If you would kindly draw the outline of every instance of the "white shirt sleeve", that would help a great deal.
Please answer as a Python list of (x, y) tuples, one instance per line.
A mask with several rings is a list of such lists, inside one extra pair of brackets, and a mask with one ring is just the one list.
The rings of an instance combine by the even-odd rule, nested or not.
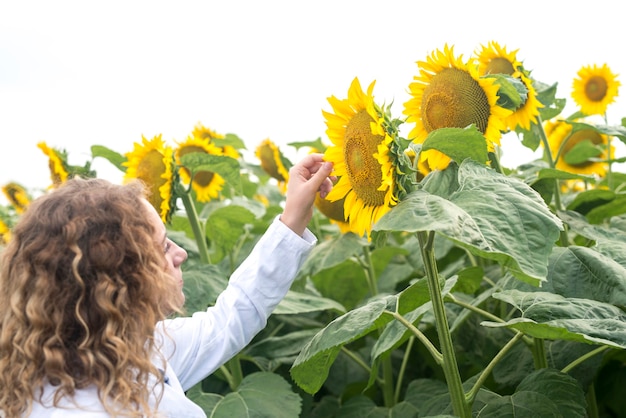
[(198, 312), (189, 317), (167, 320), (162, 323), (165, 334), (161, 351), (168, 363), (167, 375), (177, 378), (183, 390), (187, 390), (213, 372), (245, 347), (259, 331), (264, 328), (270, 315), (288, 291), (300, 267), (316, 243), (316, 239), (308, 229), (301, 238), (280, 221), (277, 217), (255, 246), (250, 254), (231, 276), (227, 287), (218, 297), (215, 305), (202, 312)]

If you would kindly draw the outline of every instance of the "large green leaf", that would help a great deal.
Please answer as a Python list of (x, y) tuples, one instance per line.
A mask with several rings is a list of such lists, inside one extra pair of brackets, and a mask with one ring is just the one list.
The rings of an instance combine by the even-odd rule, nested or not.
[(621, 306), (626, 307), (626, 268), (610, 258), (590, 248), (578, 246), (570, 246), (565, 248), (561, 247), (555, 248), (550, 258), (548, 279), (551, 283), (555, 292), (567, 298), (586, 298)]
[(626, 315), (621, 309), (609, 304), (588, 299), (568, 298), (556, 294), (545, 292), (525, 292), (517, 290), (509, 290), (495, 293), (492, 297), (507, 302), (521, 311), (521, 317), (515, 318), (503, 323), (483, 322), (483, 325), (493, 327), (506, 327), (519, 330), (533, 337), (554, 340), (566, 340), (582, 342), (590, 344), (606, 345), (619, 348), (626, 348)]
[(126, 172), (126, 167), (122, 164), (127, 161), (127, 158), (121, 154), (106, 147), (101, 145), (93, 145), (91, 148), (92, 158), (101, 157), (106, 159), (122, 172)]
[(241, 176), (240, 172), (241, 167), (239, 161), (233, 158), (226, 156), (212, 155), (199, 152), (194, 152), (181, 156), (181, 165), (185, 167), (194, 173), (201, 171), (206, 171), (219, 174), (227, 183), (236, 190), (241, 191)]
[(345, 313), (345, 308), (339, 303), (331, 299), (322, 297), (293, 291), (289, 291), (276, 308), (273, 314), (295, 314), (315, 312), (328, 310), (332, 310), (341, 313)]
[(550, 399), (558, 408), (562, 417), (574, 418), (579, 417), (586, 417), (586, 404), (585, 395), (577, 380), (570, 376), (557, 370), (544, 368), (536, 371), (529, 375), (520, 383), (516, 389), (516, 393), (526, 391), (539, 393), (548, 395)]
[(526, 418), (549, 417), (564, 417), (560, 412), (558, 406), (552, 401), (548, 395), (542, 394), (532, 391), (521, 391), (509, 396), (504, 396), (488, 403), (477, 413), (476, 418)]
[(383, 298), (374, 299), (365, 305), (349, 312), (337, 318), (331, 322), (312, 339), (302, 350), (291, 368), (291, 376), (298, 385), (308, 393), (314, 394), (321, 388), (327, 377), (330, 367), (343, 346), (383, 326), (392, 320), (392, 315), (385, 314), (385, 310), (394, 310), (397, 300), (397, 296), (388, 296)]
[(207, 238), (211, 241), (212, 245), (224, 250), (230, 250), (239, 240), (244, 230), (244, 226), (255, 221), (255, 214), (248, 209), (244, 207), (236, 205), (230, 205), (214, 210), (206, 220), (205, 229)]
[(364, 395), (358, 395), (351, 398), (343, 404), (334, 416), (336, 418), (361, 418), (365, 417), (370, 418), (419, 418), (418, 410), (415, 406), (407, 402), (399, 402), (391, 408), (382, 407), (377, 405), (372, 399)]
[(487, 143), (484, 136), (473, 124), (466, 128), (445, 128), (437, 129), (429, 133), (422, 146), (422, 151), (434, 149), (439, 151), (446, 155), (459, 164), (468, 158), (485, 165), (488, 160), (487, 147)]
[(458, 169), (458, 190), (451, 192), (448, 199), (419, 190), (412, 193), (378, 221), (374, 226), (375, 230), (416, 232), (421, 231), (436, 231), (477, 255), (494, 260), (509, 268), (516, 277), (537, 285), (546, 276), (548, 257), (562, 227), (561, 221), (553, 215), (537, 193), (519, 180), (507, 177), (470, 160), (466, 160)]
[(363, 246), (368, 244), (354, 234), (350, 233), (348, 234), (342, 234), (335, 238), (323, 242), (315, 247), (301, 268), (301, 274), (313, 275), (321, 271), (344, 262), (347, 259), (357, 254), (361, 254), (363, 250)]
[(213, 418), (253, 417), (292, 418), (300, 415), (302, 400), (298, 394), (293, 392), (290, 384), (283, 378), (277, 374), (265, 372), (258, 372), (246, 376), (236, 391), (223, 396), (205, 394), (196, 387), (187, 394), (189, 398), (202, 406), (207, 415)]

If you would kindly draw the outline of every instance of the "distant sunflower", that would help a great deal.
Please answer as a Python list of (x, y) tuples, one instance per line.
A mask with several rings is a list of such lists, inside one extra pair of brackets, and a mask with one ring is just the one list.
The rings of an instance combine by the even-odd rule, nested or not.
[(286, 183), (289, 178), (289, 169), (291, 168), (291, 164), (281, 152), (279, 148), (269, 139), (265, 139), (256, 149), (255, 154), (260, 161), (262, 169), (270, 176), (278, 181), (281, 190), (285, 191)]
[(50, 177), (52, 181), (52, 187), (56, 187), (66, 181), (69, 176), (67, 165), (66, 156), (58, 150), (51, 148), (44, 142), (40, 142), (36, 146), (41, 149), (48, 158), (48, 162), (50, 173)]
[[(218, 174), (210, 171), (199, 171), (195, 173), (192, 183), (192, 189), (196, 192), (196, 197), (199, 202), (207, 202), (213, 199), (217, 199), (226, 181)], [(183, 142), (179, 143), (175, 153), (176, 162), (180, 165), (182, 156), (192, 153), (198, 152), (213, 155), (223, 155), (222, 150), (207, 140), (196, 137), (189, 137)], [(182, 167), (180, 171), (180, 176), (182, 181), (188, 185), (191, 180), (191, 174), (187, 168)]]
[(170, 146), (165, 145), (160, 134), (149, 140), (142, 136), (142, 143), (135, 143), (133, 151), (126, 154), (127, 161), (122, 164), (128, 167), (123, 180), (139, 179), (144, 182), (149, 190), (148, 200), (155, 208), (165, 223), (169, 222), (176, 205), (176, 198), (173, 192), (173, 188), (177, 177), (177, 172), (174, 167), (173, 150)]
[(344, 219), (348, 220), (351, 230), (360, 236), (367, 234), (368, 238), (373, 225), (399, 201), (396, 177), (396, 157), (388, 152), (395, 139), (384, 110), (375, 105), (373, 95), (374, 81), (368, 86), (367, 94), (363, 92), (357, 77), (352, 82), (346, 99), (340, 100), (331, 95), (328, 100), (335, 113), (323, 111), (327, 127), (326, 133), (333, 144), (325, 150), (324, 159), (334, 163), (334, 174), (340, 179), (326, 198), (332, 202), (345, 198), (344, 207)]
[[(558, 158), (556, 162), (556, 168), (567, 172), (579, 174), (604, 176), (607, 172), (609, 152), (608, 136), (600, 133), (592, 129), (585, 129), (579, 130), (572, 134), (572, 125), (562, 120), (556, 120), (554, 121), (547, 121), (544, 125), (544, 129), (547, 136), (549, 145), (553, 158)], [(599, 149), (597, 156), (590, 160), (572, 163), (567, 161), (568, 152), (583, 141), (589, 141)], [(611, 146), (610, 152), (613, 153), (613, 147)]]
[(30, 202), (31, 199), (26, 190), (20, 185), (14, 182), (11, 182), (2, 187), (2, 191), (17, 213), (22, 214)]
[[(210, 142), (214, 142), (216, 140), (221, 140), (226, 138), (225, 134), (218, 133), (206, 127), (199, 122), (194, 128), (191, 135), (192, 137), (201, 138), (206, 140)], [(230, 145), (225, 145), (220, 147), (224, 155), (235, 159), (239, 159), (240, 155), (236, 148)]]
[(504, 74), (520, 80), (524, 85), (528, 91), (526, 99), (523, 104), (516, 109), (512, 114), (505, 118), (505, 123), (508, 128), (512, 130), (519, 126), (526, 130), (530, 129), (531, 123), (536, 123), (539, 115), (539, 109), (544, 106), (537, 98), (537, 93), (534, 87), (527, 71), (525, 71), (522, 64), (517, 58), (517, 49), (508, 53), (506, 47), (501, 47), (497, 42), (491, 41), (487, 46), (481, 45), (482, 49), (476, 53), (478, 64), (478, 71), (480, 76), (495, 74)]
[[(409, 88), (412, 98), (405, 102), (403, 112), (407, 117), (407, 122), (414, 122), (415, 126), (408, 135), (417, 143), (423, 143), (429, 133), (437, 129), (449, 127), (464, 128), (472, 124), (485, 136), (489, 151), (493, 151), (500, 142), (502, 132), (506, 127), (504, 120), (511, 112), (497, 105), (498, 97), (498, 86), (493, 78), (479, 78), (477, 66), (462, 62), (462, 56), (454, 57), (453, 47), (444, 46), (444, 51), (436, 50), (424, 61), (419, 61), (420, 75), (415, 77)], [(420, 158), (427, 159), (430, 169), (445, 169), (448, 165), (451, 158), (436, 150), (428, 150), (420, 154)]]
[(586, 66), (580, 69), (577, 74), (578, 78), (574, 78), (573, 85), (572, 97), (585, 115), (604, 115), (609, 104), (613, 103), (618, 94), (618, 89), (621, 84), (617, 79), (617, 74), (613, 74), (605, 63), (601, 68), (594, 64), (593, 66)]
[(10, 241), (11, 235), (11, 230), (8, 225), (4, 220), (0, 218), (0, 244), (6, 244)]

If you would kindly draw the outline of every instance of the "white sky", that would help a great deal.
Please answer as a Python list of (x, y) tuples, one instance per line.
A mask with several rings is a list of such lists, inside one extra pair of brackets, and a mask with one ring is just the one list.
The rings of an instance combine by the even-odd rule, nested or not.
[[(418, 62), (447, 43), (466, 58), (481, 45), (494, 40), (516, 53), (536, 79), (548, 84), (559, 82), (558, 96), (568, 98), (568, 114), (575, 111), (570, 96), (572, 82), (582, 65), (607, 63), (626, 88), (626, 56), (623, 52), (623, 20), (612, 0), (568, 0), (512, 2), (373, 0), (257, 1), (252, 0), (158, 1), (134, 1), (0, 0), (0, 185), (16, 180), (28, 188), (45, 188), (50, 183), (47, 159), (35, 145), (41, 141), (68, 151), (70, 163), (82, 165), (89, 157), (91, 144), (105, 145), (121, 154), (132, 150), (134, 142), (160, 134), (170, 143), (184, 139), (198, 122), (220, 133), (235, 133), (243, 139), (251, 152), (266, 137), (279, 144), (324, 138), (326, 128), (321, 110), (330, 110), (327, 96), (345, 97), (352, 78), (358, 77), (364, 87), (376, 79), (375, 98), (378, 104), (393, 102), (392, 114), (400, 118)], [(531, 152), (518, 145), (516, 137), (503, 138), (503, 164), (512, 166), (533, 159)], [(94, 167), (100, 176), (116, 181), (122, 176), (107, 160), (96, 159)], [(621, 97), (608, 109), (609, 123), (617, 125), (626, 113), (625, 97)]]

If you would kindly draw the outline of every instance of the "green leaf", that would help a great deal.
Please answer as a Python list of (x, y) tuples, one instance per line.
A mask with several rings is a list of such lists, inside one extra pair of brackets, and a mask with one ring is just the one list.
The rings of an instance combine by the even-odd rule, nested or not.
[(227, 133), (224, 138), (212, 138), (211, 141), (217, 146), (222, 147), (227, 146), (231, 146), (236, 149), (246, 149), (245, 142), (241, 138), (234, 134), (230, 133)]
[(529, 375), (520, 383), (516, 389), (515, 393), (527, 391), (547, 395), (551, 401), (556, 405), (560, 412), (560, 416), (569, 418), (586, 417), (586, 404), (585, 395), (577, 380), (570, 376), (554, 369), (539, 369)]
[(331, 310), (340, 313), (344, 313), (346, 310), (341, 304), (331, 299), (308, 294), (300, 293), (290, 290), (276, 308), (273, 314), (295, 314), (315, 312)]
[(601, 147), (595, 145), (591, 140), (586, 139), (577, 143), (562, 156), (563, 160), (568, 164), (572, 165), (576, 165), (584, 163), (588, 161), (601, 155), (603, 151)]
[(293, 392), (289, 383), (283, 378), (277, 374), (266, 372), (256, 372), (246, 376), (236, 391), (228, 394), (215, 402), (217, 395), (208, 396), (196, 389), (188, 395), (191, 400), (204, 406), (206, 415), (214, 418), (255, 417), (290, 418), (300, 416), (302, 400), (298, 394)]
[(302, 348), (319, 330), (317, 329), (305, 329), (287, 334), (283, 334), (266, 338), (249, 346), (245, 350), (245, 356), (256, 358), (261, 358), (278, 361), (285, 364), (291, 364)]
[(510, 396), (505, 396), (493, 400), (489, 402), (481, 409), (476, 418), (526, 418), (549, 417), (564, 417), (560, 413), (558, 406), (546, 395), (531, 391), (517, 392)]
[(586, 215), (590, 223), (595, 224), (599, 224), (613, 217), (622, 215), (626, 213), (626, 195), (622, 194), (617, 194), (616, 198), (605, 204), (595, 207), (589, 211)]
[(104, 146), (100, 145), (92, 145), (91, 148), (92, 158), (101, 157), (106, 159), (122, 172), (126, 172), (126, 167), (122, 164), (127, 161), (127, 158), (121, 154), (114, 151)]
[(626, 268), (610, 258), (590, 248), (578, 246), (570, 246), (565, 248), (555, 247), (550, 259), (548, 277), (556, 293), (568, 298), (584, 298), (626, 307)]
[(354, 234), (348, 234), (342, 234), (335, 238), (321, 243), (314, 248), (308, 258), (303, 265), (301, 269), (301, 273), (307, 275), (314, 275), (319, 272), (339, 264), (343, 262), (347, 259), (357, 254), (361, 254), (363, 250), (363, 246), (368, 244)]
[(255, 219), (255, 215), (249, 209), (235, 205), (231, 205), (215, 209), (206, 220), (205, 231), (207, 237), (213, 245), (223, 250), (228, 251), (237, 243), (241, 236), (245, 225), (253, 223)]
[(488, 160), (487, 145), (486, 139), (481, 132), (477, 130), (475, 126), (473, 125), (466, 128), (443, 128), (437, 129), (431, 132), (423, 143), (422, 151), (426, 151), (432, 149), (438, 150), (460, 164), (464, 160), (469, 158), (479, 163), (485, 164)]
[(549, 179), (570, 180), (572, 179), (589, 181), (594, 182), (595, 180), (593, 176), (590, 176), (572, 173), (556, 169), (548, 168), (544, 168), (539, 170), (537, 177), (539, 180), (544, 179)]
[(395, 309), (397, 299), (394, 295), (372, 300), (368, 304), (342, 315), (331, 322), (314, 337), (302, 350), (292, 366), (290, 371), (293, 379), (307, 393), (314, 394), (322, 387), (328, 375), (330, 367), (339, 353), (342, 346), (351, 342), (383, 326), (393, 318), (384, 311)]
[(320, 292), (322, 296), (333, 299), (347, 308), (345, 310), (350, 310), (358, 306), (369, 293), (369, 289), (367, 285), (367, 279), (363, 268), (354, 259), (347, 259), (342, 263), (323, 270), (311, 277), (311, 280), (314, 285), (316, 290)]
[(240, 166), (238, 160), (227, 156), (213, 155), (198, 152), (194, 152), (181, 156), (181, 165), (194, 173), (201, 171), (206, 171), (219, 174), (225, 181), (228, 184), (236, 190), (241, 191), (242, 187), (241, 183)]
[(524, 292), (516, 290), (509, 290), (495, 293), (493, 297), (508, 303), (520, 310), (522, 316), (503, 323), (483, 322), (483, 325), (491, 327), (504, 327), (516, 329), (535, 338), (576, 341), (591, 344), (606, 345), (619, 348), (626, 348), (626, 315), (618, 308), (612, 305), (587, 299), (566, 298), (556, 294), (545, 292)]
[(561, 221), (553, 215), (537, 193), (519, 180), (507, 177), (470, 160), (466, 160), (458, 169), (459, 189), (451, 193), (449, 200), (419, 190), (411, 194), (385, 215), (372, 228), (378, 230), (415, 232), (420, 231), (436, 231), (476, 255), (496, 261), (509, 268), (515, 276), (525, 281), (536, 284), (545, 279), (549, 254), (562, 226)]
[(206, 310), (208, 306), (214, 304), (217, 297), (227, 286), (227, 279), (225, 274), (216, 265), (202, 264), (193, 264), (183, 270), (184, 286), (183, 291), (185, 295), (185, 310), (192, 313)]

